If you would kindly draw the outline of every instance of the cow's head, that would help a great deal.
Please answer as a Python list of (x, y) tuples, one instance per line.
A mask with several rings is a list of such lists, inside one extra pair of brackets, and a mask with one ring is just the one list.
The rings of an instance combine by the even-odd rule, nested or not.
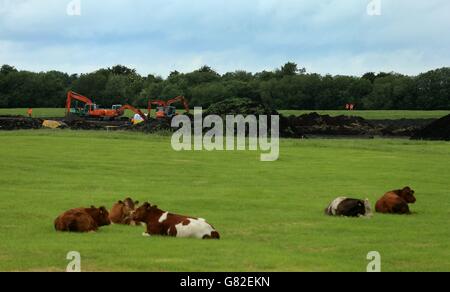
[(406, 187), (402, 189), (399, 195), (401, 197), (408, 203), (412, 203), (412, 204), (416, 202), (416, 199), (414, 195), (415, 191), (413, 190), (409, 187)]
[(124, 203), (125, 207), (131, 212), (135, 210), (135, 209), (139, 203), (139, 201), (134, 201), (130, 198), (126, 198), (123, 203)]
[(146, 218), (153, 212), (157, 210), (158, 210), (156, 205), (153, 205), (153, 207), (150, 203), (146, 202), (145, 203), (135, 210), (132, 216), (132, 220), (138, 222), (145, 222)]
[(370, 217), (374, 216), (373, 215), (372, 208), (371, 208), (369, 199), (365, 199), (364, 201), (365, 211), (365, 216)]
[(109, 213), (105, 207), (103, 206), (96, 208), (93, 206), (91, 206), (91, 210), (92, 208), (95, 212), (95, 216), (94, 221), (95, 220), (98, 226), (104, 226), (112, 224), (109, 218)]

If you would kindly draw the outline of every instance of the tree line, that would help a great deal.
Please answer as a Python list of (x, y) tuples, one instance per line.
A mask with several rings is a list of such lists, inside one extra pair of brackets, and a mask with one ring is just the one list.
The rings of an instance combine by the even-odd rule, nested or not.
[(450, 110), (450, 67), (445, 67), (414, 76), (408, 76), (392, 72), (376, 74), (372, 72), (367, 73), (360, 77), (338, 75), (334, 76), (309, 73), (303, 68), (299, 68), (297, 64), (290, 62), (275, 70), (252, 73), (244, 71), (231, 72), (221, 75), (208, 66), (204, 66), (190, 73), (171, 72), (167, 78), (153, 75), (141, 76), (133, 69), (118, 65), (111, 68), (101, 69), (91, 73), (70, 75), (59, 71), (39, 72), (20, 71), (9, 65), (3, 65), (0, 70), (0, 108), (53, 107), (57, 108), (64, 107), (67, 90), (72, 90), (91, 98), (98, 104), (108, 107), (114, 104), (131, 104), (138, 107), (146, 107), (148, 99), (169, 99), (183, 94), (188, 100), (191, 106), (201, 106), (205, 108), (217, 102), (232, 98), (246, 98), (280, 109), (332, 110), (343, 109), (345, 104), (350, 103), (356, 104), (356, 109), (379, 110)]

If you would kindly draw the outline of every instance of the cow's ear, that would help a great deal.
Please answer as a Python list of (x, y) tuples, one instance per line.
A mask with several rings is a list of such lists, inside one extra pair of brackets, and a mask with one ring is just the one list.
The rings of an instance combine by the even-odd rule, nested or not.
[(139, 201), (135, 201), (134, 204), (137, 205), (139, 204)]
[(91, 208), (93, 209), (97, 208), (93, 205), (91, 205)]
[(123, 202), (124, 201), (120, 200), (119, 199), (118, 204), (123, 204)]
[(157, 205), (155, 205), (151, 207), (155, 208), (159, 208), (158, 207)]

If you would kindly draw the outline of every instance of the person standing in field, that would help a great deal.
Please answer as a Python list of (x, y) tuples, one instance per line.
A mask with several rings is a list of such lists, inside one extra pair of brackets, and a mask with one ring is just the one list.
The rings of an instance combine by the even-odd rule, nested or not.
[(33, 113), (33, 109), (32, 108), (28, 108), (27, 113), (30, 118), (31, 118)]

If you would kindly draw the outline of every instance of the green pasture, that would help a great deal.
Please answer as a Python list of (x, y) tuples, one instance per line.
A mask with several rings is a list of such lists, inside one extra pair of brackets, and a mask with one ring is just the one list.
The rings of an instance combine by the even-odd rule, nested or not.
[[(0, 132), (0, 271), (64, 271), (68, 262), (65, 255), (70, 251), (81, 252), (81, 267), (83, 271), (365, 271), (368, 263), (366, 256), (371, 250), (381, 253), (382, 271), (450, 271), (450, 230), (448, 226), (450, 215), (449, 175), (450, 171), (450, 143), (379, 139), (369, 140), (281, 140), (280, 160), (273, 162), (260, 162), (260, 153), (251, 151), (195, 152), (178, 152), (171, 150), (170, 137), (135, 133), (58, 130)], [(127, 196), (157, 204), (160, 208), (176, 213), (206, 218), (221, 233), (221, 240), (216, 241), (141, 236), (144, 227), (114, 226), (103, 227), (98, 233), (70, 234), (54, 232), (53, 221), (60, 213), (70, 208), (93, 205), (111, 207), (114, 202)], [(417, 203), (411, 206), (412, 216), (376, 215), (370, 219), (331, 218), (324, 215), (323, 210), (333, 198), (344, 195), (359, 198), (369, 198), (372, 204), (385, 192), (408, 185), (416, 190)]]

